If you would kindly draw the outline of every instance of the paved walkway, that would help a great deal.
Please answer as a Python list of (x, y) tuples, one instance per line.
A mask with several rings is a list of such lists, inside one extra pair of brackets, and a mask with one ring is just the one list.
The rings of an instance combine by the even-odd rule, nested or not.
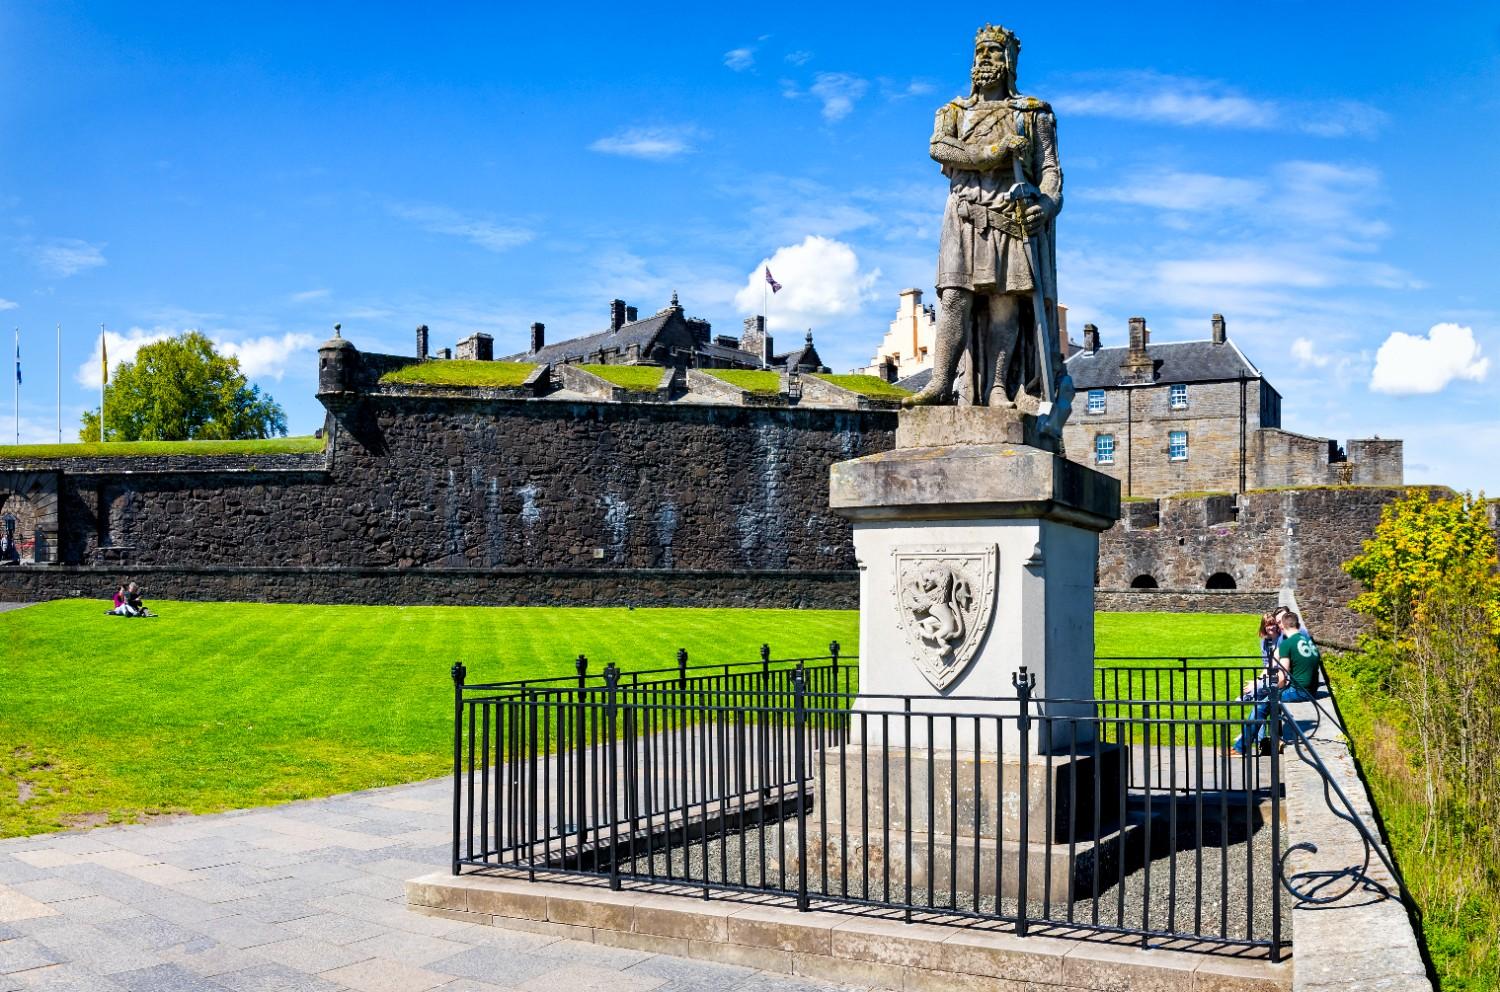
[(0, 602), (0, 614), (8, 611), (20, 609), (34, 604), (17, 602)]
[(801, 992), (842, 988), (749, 969), (668, 957), (417, 915), (404, 908), (403, 880), (447, 865), (451, 804), (446, 779), (276, 807), (84, 832), (0, 840), (0, 992), (41, 989), (63, 992), (424, 992), (435, 988), (449, 992), (712, 992)]

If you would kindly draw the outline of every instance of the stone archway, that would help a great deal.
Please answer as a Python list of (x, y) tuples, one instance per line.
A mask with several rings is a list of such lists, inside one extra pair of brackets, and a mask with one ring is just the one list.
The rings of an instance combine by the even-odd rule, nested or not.
[(10, 472), (0, 471), (0, 536), (6, 532), (6, 525), (13, 522), (16, 553), (6, 564), (57, 563), (58, 557), (59, 523), (58, 472)]

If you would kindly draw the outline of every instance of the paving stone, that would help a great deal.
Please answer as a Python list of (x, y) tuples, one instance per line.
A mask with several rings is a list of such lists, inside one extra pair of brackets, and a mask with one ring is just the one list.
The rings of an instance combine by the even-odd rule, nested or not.
[[(21, 973), (10, 977), (20, 980), (16, 987), (30, 992), (125, 992), (124, 987), (109, 978), (74, 964), (65, 964)], [(0, 988), (9, 988), (9, 986), (0, 983)]]
[(675, 992), (713, 992), (729, 988), (756, 973), (755, 969), (723, 964), (658, 955), (624, 969), (626, 974), (649, 974), (666, 980)]
[(287, 940), (286, 933), (277, 926), (242, 916), (232, 916), (202, 922), (196, 928), (205, 934), (229, 946), (243, 949)]
[(63, 959), (98, 973), (108, 975), (118, 972), (148, 968), (163, 962), (160, 955), (118, 939), (92, 925), (70, 921), (64, 925), (40, 931), (33, 938)]
[(11, 923), (34, 918), (59, 915), (56, 909), (42, 902), (6, 886), (0, 885), (0, 923)]
[(372, 959), (323, 973), (322, 977), (335, 981), (359, 992), (427, 992), (449, 982), (449, 976), (385, 959)]
[(10, 855), (0, 856), (0, 885), (9, 885), (19, 882), (34, 881), (51, 877), (49, 872), (21, 861)]
[[(499, 985), (466, 978), (461, 978), (439, 987), (438, 992), (517, 992), (512, 987)], [(559, 992), (566, 992), (566, 990), (559, 990)]]
[(331, 981), (274, 963), (267, 963), (240, 970), (219, 975), (215, 980), (226, 987), (241, 992), (339, 992), (343, 987)]
[(356, 919), (338, 914), (322, 913), (289, 921), (278, 924), (290, 935), (305, 936), (342, 945), (350, 944), (387, 933), (389, 929), (369, 921)]
[(162, 957), (198, 974), (210, 977), (232, 971), (242, 970), (256, 965), (268, 963), (267, 959), (260, 955), (253, 949), (240, 949), (215, 941), (206, 939), (195, 943), (167, 949), (162, 952)]
[(322, 911), (305, 901), (271, 896), (258, 896), (234, 901), (223, 905), (234, 910), (239, 914), (266, 923), (276, 924), (319, 915)]
[(35, 880), (10, 884), (11, 889), (44, 903), (53, 903), (96, 895), (95, 890), (62, 877), (50, 876)]
[(0, 942), (0, 974), (9, 974), (60, 963), (67, 960), (33, 938), (21, 937), (14, 939)]
[(149, 968), (119, 973), (113, 976), (114, 980), (129, 992), (224, 992), (225, 986), (173, 964), (162, 964)]
[(257, 946), (256, 951), (268, 959), (308, 973), (318, 973), (356, 963), (368, 957), (336, 944), (304, 937), (297, 937), (273, 943)]
[(186, 945), (205, 940), (205, 936), (199, 932), (166, 920), (144, 915), (136, 918), (98, 923), (96, 927), (100, 931), (127, 943), (153, 950), (162, 950), (172, 947)]
[(201, 923), (236, 915), (233, 911), (233, 903), (209, 903), (164, 889), (149, 899), (140, 901), (134, 904), (146, 914), (186, 926), (194, 926)]
[[(503, 982), (515, 985), (537, 976), (556, 970), (562, 963), (556, 959), (546, 958), (495, 946), (479, 946), (449, 957), (430, 962), (425, 966), (435, 971), (458, 977), (471, 978), (488, 982)], [(559, 988), (551, 992), (562, 992)]]
[(96, 895), (78, 899), (73, 899), (55, 904), (54, 908), (64, 915), (75, 920), (91, 923), (125, 919), (143, 915), (142, 911), (121, 901), (105, 896)]
[(415, 934), (403, 931), (382, 931), (379, 935), (347, 945), (350, 951), (376, 957), (389, 958), (420, 966), (445, 958), (452, 957), (469, 949), (469, 945), (442, 938)]
[(647, 952), (570, 940), (558, 940), (536, 951), (538, 955), (566, 958), (570, 962), (588, 964), (607, 968), (624, 969), (641, 962), (653, 956)]
[(520, 983), (519, 988), (525, 992), (556, 992), (560, 989), (565, 989), (569, 992), (647, 992), (665, 985), (666, 979), (645, 973), (626, 972), (584, 964), (570, 963), (553, 971)]

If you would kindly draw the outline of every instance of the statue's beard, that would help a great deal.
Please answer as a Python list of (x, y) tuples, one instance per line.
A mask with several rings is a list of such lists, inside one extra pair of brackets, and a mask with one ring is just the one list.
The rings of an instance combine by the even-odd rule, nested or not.
[(1004, 67), (987, 64), (975, 64), (971, 71), (971, 79), (976, 90), (988, 89), (998, 86), (1003, 86), (1007, 79), (1007, 72)]

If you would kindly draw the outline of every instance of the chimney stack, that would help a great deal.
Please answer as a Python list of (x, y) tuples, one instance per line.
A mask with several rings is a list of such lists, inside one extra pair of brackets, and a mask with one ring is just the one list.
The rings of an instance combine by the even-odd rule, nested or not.
[(1086, 353), (1092, 354), (1100, 350), (1100, 339), (1098, 327), (1092, 323), (1084, 324), (1083, 333), (1083, 348)]
[(416, 357), (420, 360), (424, 360), (428, 357), (429, 345), (429, 329), (427, 325), (423, 324), (416, 327)]
[(1217, 313), (1212, 315), (1211, 321), (1212, 331), (1212, 342), (1217, 345), (1225, 344), (1227, 340), (1226, 324), (1223, 315)]
[(740, 349), (753, 355), (764, 364), (769, 364), (771, 356), (772, 338), (766, 334), (765, 319), (761, 314), (744, 318), (742, 334), (740, 340)]
[(1131, 359), (1145, 354), (1149, 341), (1149, 334), (1144, 317), (1130, 317), (1129, 322), (1129, 348)]
[(626, 323), (626, 306), (623, 300), (617, 299), (611, 301), (610, 306), (610, 332), (616, 332)]
[(1121, 374), (1124, 382), (1135, 384), (1151, 383), (1155, 381), (1155, 363), (1148, 353), (1149, 333), (1145, 317), (1132, 317), (1129, 321), (1129, 349), (1126, 359), (1121, 366)]
[(540, 351), (545, 345), (545, 323), (535, 322), (530, 325), (530, 353), (534, 354)]
[(632, 323), (638, 321), (638, 308), (635, 306), (626, 306), (625, 311), (625, 319), (627, 323)]

